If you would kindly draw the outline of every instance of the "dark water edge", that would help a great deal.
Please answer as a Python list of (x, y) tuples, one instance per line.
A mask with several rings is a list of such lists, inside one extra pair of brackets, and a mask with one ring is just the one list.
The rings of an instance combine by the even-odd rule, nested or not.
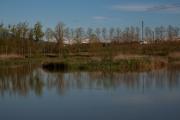
[(42, 68), (48, 72), (63, 72), (82, 71), (82, 72), (86, 71), (93, 72), (97, 71), (112, 72), (123, 72), (121, 73), (128, 72), (135, 72), (150, 71), (163, 68), (167, 66), (168, 65), (167, 61), (163, 60), (164, 61), (160, 60), (151, 58), (137, 58), (135, 59), (127, 59), (111, 60), (107, 60), (97, 61), (92, 60), (78, 61), (72, 62), (72, 60), (70, 61), (58, 61), (52, 62), (54, 61), (44, 62), (42, 64)]
[(157, 120), (161, 119), (166, 120), (176, 120), (180, 119), (180, 69), (177, 67), (171, 67), (145, 72), (128, 72), (124, 73), (114, 72), (104, 72), (100, 71), (92, 72), (87, 71), (57, 72), (54, 73), (43, 70), (41, 66), (29, 64), (30, 65), (21, 65), (10, 67), (0, 67), (0, 113), (1, 119), (10, 120), (18, 119), (35, 120), (43, 119), (47, 120), (51, 119), (56, 120), (63, 119), (67, 120), (78, 119), (82, 120), (86, 119), (90, 120), (94, 119), (97, 120), (101, 119), (108, 120), (112, 119), (135, 120), (145, 119), (150, 120)]

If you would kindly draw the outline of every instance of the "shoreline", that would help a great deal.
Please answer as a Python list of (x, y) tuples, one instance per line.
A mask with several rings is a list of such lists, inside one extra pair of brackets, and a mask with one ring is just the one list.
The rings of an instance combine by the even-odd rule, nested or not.
[(161, 57), (137, 55), (121, 55), (117, 56), (112, 59), (106, 59), (98, 57), (88, 57), (84, 56), (76, 57), (68, 57), (64, 58), (60, 57), (54, 58), (45, 57), (29, 58), (16, 58), (0, 59), (0, 66), (3, 67), (20, 65), (25, 64), (37, 64), (41, 66), (44, 69), (51, 72), (62, 71), (83, 71), (81, 70), (90, 71), (116, 71), (120, 72), (139, 71), (150, 71), (154, 69), (159, 69), (168, 66), (169, 62), (168, 58), (166, 57)]

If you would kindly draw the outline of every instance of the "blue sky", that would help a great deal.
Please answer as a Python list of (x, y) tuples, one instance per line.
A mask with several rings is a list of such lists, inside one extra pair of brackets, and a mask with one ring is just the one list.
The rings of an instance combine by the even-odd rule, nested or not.
[(180, 0), (158, 0), (154, 1), (146, 0), (0, 0), (0, 20), (6, 24), (15, 24), (19, 22), (28, 21), (31, 25), (38, 21), (42, 22), (45, 27), (54, 27), (59, 21), (63, 21), (67, 26), (72, 27), (80, 27), (78, 26), (87, 27), (123, 27), (132, 25), (136, 25), (136, 26), (140, 25), (142, 19), (144, 20), (146, 25), (150, 26), (169, 25), (169, 24), (173, 25), (180, 26)]

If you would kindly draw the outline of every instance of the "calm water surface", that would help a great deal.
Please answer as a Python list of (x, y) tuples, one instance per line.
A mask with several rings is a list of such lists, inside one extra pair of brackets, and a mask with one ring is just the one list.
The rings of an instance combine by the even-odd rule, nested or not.
[(35, 65), (30, 65), (26, 66), (16, 66), (8, 68), (0, 68), (0, 120), (121, 120), (180, 120), (180, 70), (176, 69), (166, 69), (149, 72), (133, 73), (120, 73), (88, 72), (50, 73)]

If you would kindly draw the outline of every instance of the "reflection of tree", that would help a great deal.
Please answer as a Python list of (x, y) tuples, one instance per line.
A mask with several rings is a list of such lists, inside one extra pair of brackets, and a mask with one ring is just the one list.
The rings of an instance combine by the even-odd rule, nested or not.
[(34, 65), (27, 65), (25, 66), (19, 66), (3, 68), (0, 68), (0, 90), (3, 95), (5, 91), (6, 92), (7, 92), (15, 94), (19, 94), (24, 96), (28, 94), (30, 91), (34, 90), (37, 95), (41, 95), (42, 93), (43, 85), (43, 81), (39, 79), (39, 75), (35, 74), (32, 74), (33, 71), (36, 66)]
[(41, 96), (43, 92), (43, 88), (44, 84), (42, 80), (41, 81), (38, 75), (37, 77), (37, 73), (33, 78), (33, 80), (32, 78), (30, 82), (31, 84), (31, 89), (33, 89), (35, 91), (36, 95), (40, 96), (40, 94)]
[[(144, 89), (159, 88), (170, 88), (173, 86), (169, 83), (174, 81), (177, 84), (173, 84), (174, 87), (179, 85), (177, 74), (180, 72), (177, 73), (165, 70), (159, 70), (161, 71), (156, 71), (145, 73), (120, 73), (122, 74), (116, 73), (110, 73), (96, 72), (92, 72), (68, 73), (64, 73), (63, 83), (65, 91), (66, 90), (73, 88), (84, 89), (114, 89), (120, 87), (124, 87), (128, 89), (138, 89), (140, 90), (146, 88)], [(170, 76), (170, 75), (175, 77), (172, 79)], [(55, 77), (54, 75), (53, 75), (51, 79)]]
[(61, 73), (57, 75), (57, 78), (55, 82), (55, 85), (57, 85), (58, 91), (61, 95), (64, 93), (65, 87), (65, 82), (63, 78), (63, 74)]
[(176, 87), (180, 87), (179, 80), (180, 75), (180, 71), (176, 69), (166, 70), (162, 70), (154, 71), (146, 73), (116, 73), (110, 72), (112, 73), (100, 72), (85, 72), (63, 73), (48, 73), (40, 69), (33, 65), (29, 65), (25, 66), (19, 66), (8, 68), (0, 68), (0, 94), (2, 95), (9, 94), (27, 96), (31, 93), (35, 93), (38, 97), (42, 95), (44, 91), (42, 90), (55, 90), (61, 95), (65, 94), (68, 90), (77, 89), (90, 89), (95, 90), (99, 89), (104, 90), (113, 90), (117, 88), (123, 88), (135, 90), (145, 90), (157, 88), (160, 89), (167, 89), (167, 88), (171, 89)]
[(179, 71), (175, 70), (170, 70), (168, 74), (169, 78), (169, 80), (167, 84), (168, 84), (171, 89), (178, 86), (180, 81), (178, 80), (180, 77)]

